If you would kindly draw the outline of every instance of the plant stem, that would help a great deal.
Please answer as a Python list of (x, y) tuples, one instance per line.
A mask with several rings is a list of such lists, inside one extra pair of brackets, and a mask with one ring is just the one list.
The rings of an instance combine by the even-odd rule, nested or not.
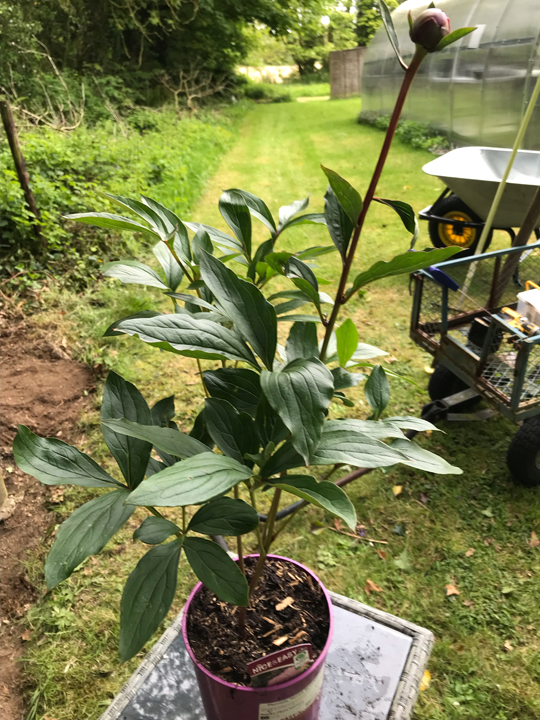
[(354, 258), (366, 216), (375, 193), (376, 188), (384, 167), (397, 126), (409, 89), (421, 63), (427, 52), (421, 48), (417, 47), (415, 54), (411, 63), (405, 74), (380, 153), (370, 184), (364, 199), (363, 204), (342, 271), (333, 309), (327, 325), (325, 335), (321, 349), (320, 358), (324, 361), (333, 329), (341, 307), (346, 301), (345, 288)]
[(186, 531), (187, 524), (186, 521), (186, 508), (184, 507), (182, 507), (182, 529), (184, 534)]
[[(242, 536), (238, 534), (237, 539), (237, 544), (238, 564), (241, 571), (245, 576), (245, 568), (243, 550), (242, 540)], [(238, 485), (234, 485), (234, 498), (238, 500), (239, 498), (239, 490)]]
[(206, 397), (210, 397), (210, 394), (208, 390), (205, 382), (202, 368), (201, 363), (199, 358), (196, 358), (196, 360), (203, 389), (206, 396)]

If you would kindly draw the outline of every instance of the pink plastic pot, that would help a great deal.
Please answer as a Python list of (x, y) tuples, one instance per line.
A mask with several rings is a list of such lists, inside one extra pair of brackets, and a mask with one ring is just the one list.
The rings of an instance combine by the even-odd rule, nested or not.
[(327, 641), (321, 653), (314, 663), (302, 674), (288, 681), (269, 687), (252, 688), (229, 683), (214, 675), (196, 660), (189, 643), (187, 632), (187, 618), (192, 600), (202, 587), (202, 583), (198, 583), (193, 590), (185, 606), (182, 624), (182, 634), (188, 652), (194, 664), (205, 712), (208, 720), (317, 720), (319, 713), (325, 662), (332, 638), (333, 630), (333, 620), (332, 605), (329, 595), (317, 576), (304, 566), (288, 558), (270, 554), (268, 557), (286, 561), (301, 568), (310, 575), (322, 588), (328, 607), (330, 621)]

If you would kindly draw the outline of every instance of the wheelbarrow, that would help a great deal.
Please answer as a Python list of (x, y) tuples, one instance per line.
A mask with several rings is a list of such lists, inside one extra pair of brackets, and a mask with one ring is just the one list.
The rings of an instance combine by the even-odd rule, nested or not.
[[(540, 280), (540, 241), (532, 244), (451, 260), (413, 274), (414, 294), (410, 333), (413, 341), (434, 356), (435, 369), (430, 378), (428, 390), (432, 402), (424, 407), (422, 417), (432, 422), (439, 420), (483, 420), (499, 412), (520, 426), (510, 444), (507, 455), (507, 464), (515, 481), (526, 486), (540, 486), (540, 315), (532, 315), (533, 323), (522, 316), (524, 297), (530, 288), (538, 287)], [(476, 413), (472, 412), (482, 398), (491, 406)], [(472, 264), (476, 265), (474, 276), (469, 286), (465, 282)]]
[[(435, 247), (457, 246), (464, 250), (457, 257), (473, 255), (479, 240), (493, 200), (511, 154), (511, 150), (485, 147), (464, 147), (452, 151), (424, 165), (423, 172), (437, 177), (447, 186), (432, 206), (425, 207), (419, 214), (420, 219), (428, 221), (429, 238)], [(494, 229), (504, 230), (509, 234), (512, 244), (515, 238), (515, 228), (519, 228), (527, 213), (540, 182), (540, 152), (519, 150), (515, 160), (483, 251), (486, 251), (491, 241)], [(535, 229), (536, 238), (540, 238), (540, 229)]]

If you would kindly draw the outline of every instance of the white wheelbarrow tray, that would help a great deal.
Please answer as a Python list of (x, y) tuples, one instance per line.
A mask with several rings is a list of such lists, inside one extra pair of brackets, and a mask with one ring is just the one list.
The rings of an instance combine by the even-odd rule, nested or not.
[[(423, 172), (438, 177), (443, 182), (484, 221), (486, 220), (494, 197), (507, 165), (512, 150), (486, 147), (464, 147), (449, 152), (423, 166)], [(532, 202), (536, 190), (540, 185), (540, 152), (520, 150), (517, 154), (506, 185), (503, 196), (493, 223), (493, 227), (502, 229), (520, 227)]]

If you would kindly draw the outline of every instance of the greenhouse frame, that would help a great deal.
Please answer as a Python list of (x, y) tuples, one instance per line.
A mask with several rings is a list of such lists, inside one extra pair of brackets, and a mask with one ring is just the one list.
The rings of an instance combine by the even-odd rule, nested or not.
[[(435, 3), (449, 16), (453, 29), (466, 26), (477, 26), (476, 31), (440, 52), (429, 55), (423, 63), (407, 100), (403, 117), (429, 124), (445, 133), (454, 145), (481, 145), (493, 147), (512, 147), (540, 70), (540, 0), (439, 0)], [(388, 41), (385, 30), (381, 26), (372, 40), (365, 56), (362, 85), (362, 110), (380, 115), (390, 114), (402, 80), (403, 72)], [(428, 2), (409, 0), (393, 11), (393, 18), (399, 38), (402, 54), (406, 62), (410, 61), (415, 47), (409, 39), (407, 15), (410, 9), (414, 18), (428, 6)], [(532, 117), (522, 148), (540, 151), (540, 100)]]

